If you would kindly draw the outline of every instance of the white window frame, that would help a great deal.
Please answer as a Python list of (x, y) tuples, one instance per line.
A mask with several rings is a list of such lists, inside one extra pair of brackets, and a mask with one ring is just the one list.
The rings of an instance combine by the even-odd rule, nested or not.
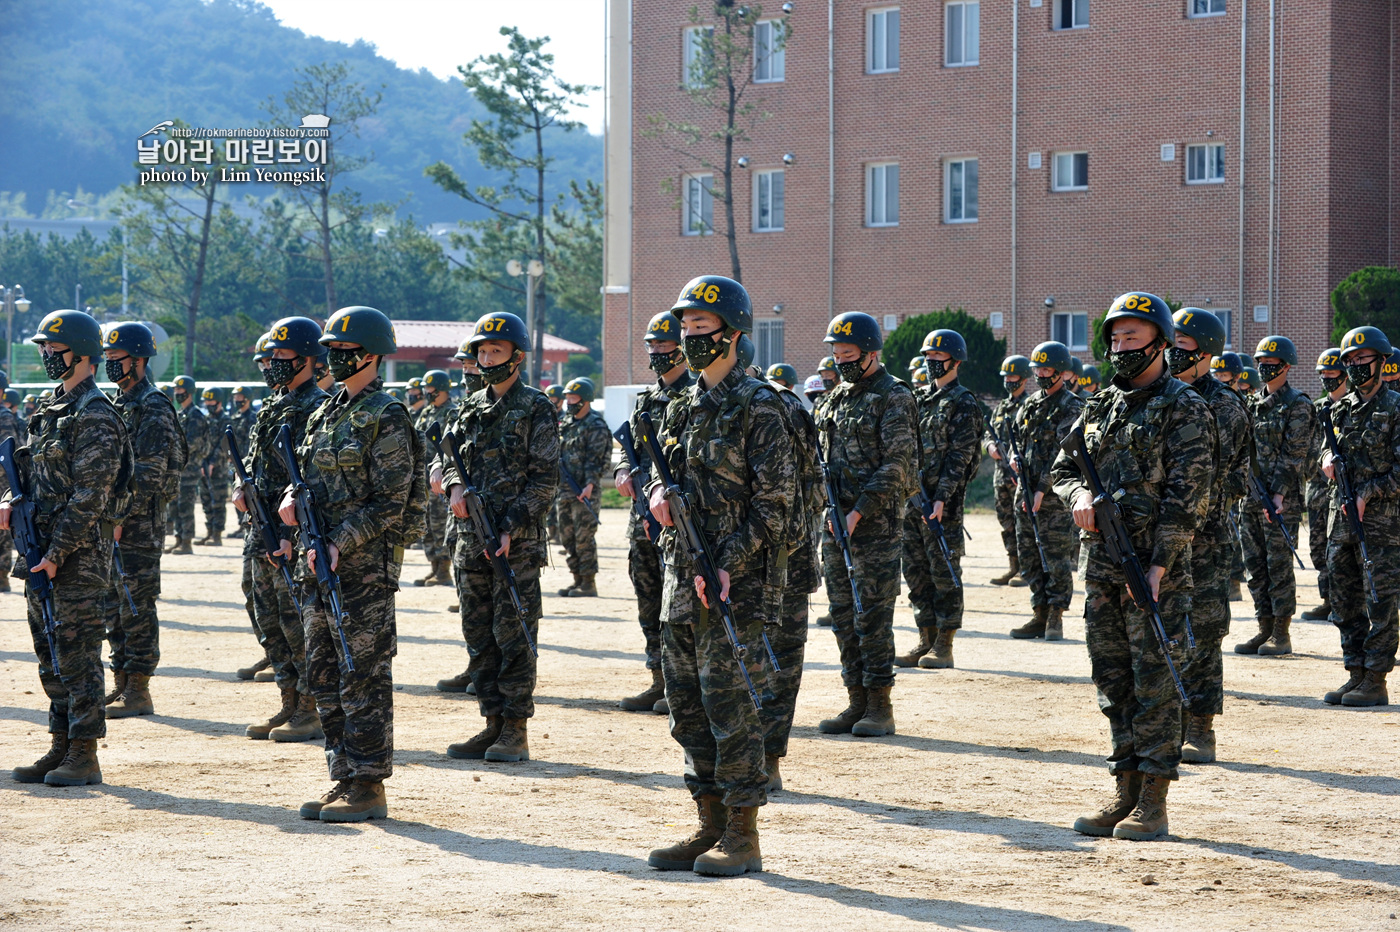
[[(1064, 311), (1052, 313), (1050, 323), (1050, 339), (1063, 343), (1073, 352), (1085, 351), (1089, 349), (1088, 318), (1087, 312)], [(1076, 322), (1082, 322), (1083, 336), (1082, 342), (1074, 341)], [(1064, 334), (1057, 333), (1057, 326), (1063, 320)]]
[(695, 25), (684, 28), (682, 36), (683, 49), (682, 60), (682, 84), (687, 87), (698, 87), (701, 83), (701, 76), (696, 74), (696, 67), (703, 54), (703, 38), (712, 35), (714, 30), (713, 26)]
[[(713, 213), (714, 209), (713, 182), (714, 174), (690, 174), (682, 177), (682, 236), (708, 236), (714, 233)], [(699, 213), (697, 218), (695, 200), (699, 197)], [(708, 219), (705, 217), (708, 206)], [(699, 219), (699, 226), (694, 222)]]
[(1233, 349), (1232, 334), (1232, 309), (1213, 309), (1211, 312), (1215, 314), (1221, 321), (1224, 326), (1225, 332), (1225, 338), (1224, 349), (1229, 350)]
[[(945, 67), (971, 67), (979, 64), (980, 50), (980, 0), (950, 0), (945, 5), (945, 50), (944, 63)], [(961, 29), (957, 30), (953, 28), (954, 9), (960, 10)], [(972, 47), (970, 56), (967, 49), (969, 32), (972, 38)], [(954, 61), (955, 46), (958, 60)], [(970, 22), (973, 28), (967, 28)]]
[[(1186, 185), (1204, 185), (1223, 184), (1225, 180), (1225, 147), (1223, 143), (1199, 143), (1186, 145), (1185, 170)], [(1198, 151), (1202, 153), (1204, 177), (1192, 178), (1194, 161), (1193, 154)], [(1218, 168), (1218, 174), (1212, 173)]]
[[(866, 164), (865, 205), (865, 226), (870, 227), (895, 227), (899, 225), (899, 162), (878, 162)], [(889, 195), (888, 191), (889, 171), (892, 167), (895, 173), (894, 220), (889, 219)], [(876, 195), (877, 188), (882, 195), (878, 213)]]
[[(1083, 191), (1088, 189), (1088, 152), (1084, 150), (1071, 150), (1053, 153), (1051, 167), (1051, 186), (1053, 191), (1058, 192)], [(1063, 187), (1060, 183), (1060, 166), (1062, 158), (1074, 158), (1081, 155), (1085, 157), (1084, 185), (1072, 184)]]
[[(1052, 27), (1054, 31), (1069, 31), (1088, 28), (1090, 24), (1089, 9), (1090, 0), (1054, 0)], [(1071, 14), (1072, 25), (1067, 26), (1061, 25), (1067, 4)]]
[[(973, 156), (946, 159), (944, 163), (944, 222), (952, 224), (973, 223), (978, 222), (980, 211), (980, 175), (978, 158)], [(954, 175), (961, 172), (963, 188), (961, 216), (954, 216), (954, 199), (953, 195)], [(969, 164), (973, 166), (972, 197), (972, 216), (968, 216), (968, 188), (967, 177)]]
[[(785, 42), (780, 41), (785, 28), (784, 21), (779, 19), (759, 20), (755, 25), (754, 38), (754, 83), (778, 83), (785, 81)], [(767, 75), (762, 74), (766, 65)]]
[[(1187, 18), (1209, 18), (1227, 15), (1227, 0), (1187, 0)], [(1203, 4), (1207, 8), (1207, 12), (1198, 12), (1198, 7)], [(1219, 9), (1211, 9), (1217, 6)]]
[[(753, 208), (752, 231), (758, 233), (780, 232), (784, 230), (785, 220), (785, 171), (781, 169), (766, 169), (753, 172)], [(768, 208), (768, 220), (764, 221), (765, 203)], [(776, 198), (774, 195), (775, 183), (777, 190)]]
[(773, 364), (784, 362), (784, 322), (782, 318), (756, 319), (753, 340), (755, 347), (755, 363), (765, 372)]
[[(900, 9), (897, 5), (866, 10), (866, 73), (873, 74), (898, 72), (900, 68)], [(891, 66), (891, 57), (888, 43), (889, 35), (889, 13), (895, 16), (895, 40)], [(876, 53), (883, 49), (884, 56), (877, 67)], [(877, 42), (877, 29), (881, 38)]]

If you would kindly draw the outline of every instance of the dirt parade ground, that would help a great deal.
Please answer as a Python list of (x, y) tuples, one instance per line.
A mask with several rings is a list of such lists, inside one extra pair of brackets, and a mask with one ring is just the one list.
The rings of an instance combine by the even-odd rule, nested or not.
[[(1225, 656), (1226, 713), (1217, 721), (1221, 763), (1185, 766), (1169, 797), (1171, 840), (1153, 843), (1084, 837), (1068, 828), (1077, 816), (1097, 808), (1112, 785), (1104, 764), (1108, 731), (1088, 676), (1079, 587), (1062, 642), (1012, 641), (1007, 630), (1025, 620), (1027, 589), (988, 586), (1004, 560), (992, 515), (971, 515), (965, 627), (956, 641), (956, 669), (903, 671), (894, 690), (898, 736), (875, 739), (820, 736), (815, 723), (845, 705), (833, 635), (813, 624), (784, 789), (759, 815), (765, 872), (727, 880), (651, 870), (646, 854), (690, 833), (695, 811), (681, 783), (682, 756), (661, 715), (621, 712), (616, 701), (647, 683), (626, 558), (625, 510), (604, 510), (598, 599), (546, 597), (530, 763), (449, 760), (443, 750), (481, 725), (473, 698), (436, 692), (432, 684), (465, 668), (467, 656), (449, 589), (405, 587), (399, 598), (395, 707), (396, 769), (388, 789), (390, 819), (350, 825), (302, 821), (296, 807), (329, 786), (321, 746), (248, 740), (243, 729), (278, 707), (274, 684), (237, 681), (233, 671), (259, 656), (240, 594), (241, 541), (164, 560), (161, 667), (152, 684), (156, 715), (110, 722), (99, 752), (105, 783), (84, 788), (19, 785), (6, 772), (47, 749), (46, 708), (19, 594), (0, 595), (0, 930), (289, 929), (781, 929), (808, 928), (1400, 930), (1399, 715), (1391, 709), (1338, 710), (1318, 698), (1345, 679), (1332, 624), (1296, 622), (1292, 657)], [(900, 651), (916, 639), (906, 598), (895, 618)], [(1254, 631), (1247, 602), (1237, 603), (1230, 645)], [(551, 594), (569, 578), (557, 551), (544, 588)], [(1315, 604), (1314, 572), (1300, 573), (1299, 605)], [(422, 552), (412, 551), (403, 578), (423, 576)]]

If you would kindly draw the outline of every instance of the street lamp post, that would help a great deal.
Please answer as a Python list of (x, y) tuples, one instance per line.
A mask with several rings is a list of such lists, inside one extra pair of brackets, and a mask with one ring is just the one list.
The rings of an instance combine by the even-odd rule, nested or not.
[(541, 261), (532, 258), (524, 267), (518, 260), (508, 260), (506, 268), (508, 274), (514, 277), (526, 276), (526, 326), (533, 344), (530, 348), (530, 385), (538, 386), (541, 362), (536, 352), (534, 343), (537, 339), (534, 306), (536, 288), (544, 273), (544, 267)]
[(24, 290), (21, 285), (16, 284), (12, 287), (3, 289), (3, 293), (7, 320), (6, 335), (7, 333), (5, 360), (5, 368), (6, 376), (13, 380), (12, 356), (13, 336), (13, 320), (16, 309), (22, 314), (27, 313), (32, 303), (24, 295)]

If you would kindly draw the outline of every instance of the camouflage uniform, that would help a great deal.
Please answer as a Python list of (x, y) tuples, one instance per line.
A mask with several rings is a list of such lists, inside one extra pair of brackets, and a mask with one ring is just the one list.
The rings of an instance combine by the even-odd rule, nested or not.
[[(783, 578), (778, 555), (786, 549), (797, 468), (788, 434), (788, 417), (773, 388), (735, 368), (709, 390), (697, 382), (669, 406), (657, 433), (673, 477), (687, 497), (710, 545), (716, 566), (730, 575), (730, 599), (738, 639), (750, 649), (746, 665), (757, 689), (763, 690), (768, 663), (760, 644), (764, 625), (778, 621)], [(754, 807), (766, 804), (765, 725), (753, 705), (719, 616), (702, 607), (693, 581), (697, 571), (674, 530), (668, 528), (661, 538), (667, 561), (663, 600), (663, 671), (673, 737), (686, 753), (685, 783), (693, 798), (718, 797), (729, 807)]]
[(1016, 475), (1009, 467), (1009, 447), (1008, 432), (1013, 429), (1020, 407), (1031, 394), (1027, 389), (1018, 396), (1003, 398), (997, 403), (987, 423), (987, 428), (983, 438), (983, 445), (989, 454), (994, 447), (1000, 450), (1003, 459), (994, 461), (994, 480), (995, 508), (1004, 547), (1010, 560), (1018, 560), (1018, 550), (1016, 528)]
[[(1254, 425), (1255, 464), (1270, 495), (1283, 493), (1284, 508), (1282, 518), (1292, 540), (1297, 541), (1303, 504), (1302, 487), (1315, 461), (1316, 415), (1308, 397), (1285, 382), (1280, 391), (1254, 395), (1248, 400)], [(1259, 619), (1286, 619), (1295, 615), (1296, 597), (1293, 557), (1280, 530), (1266, 519), (1261, 505), (1251, 497), (1242, 507), (1242, 541), (1249, 588)]]
[(1059, 445), (1084, 409), (1085, 400), (1062, 388), (1050, 397), (1040, 390), (1029, 396), (1019, 411), (1016, 432), (1022, 470), (1033, 505), (1036, 492), (1045, 492), (1036, 518), (1049, 575), (1043, 572), (1030, 517), (1017, 501), (1016, 515), (1018, 550), (1022, 572), (1031, 589), (1030, 605), (1067, 609), (1072, 601), (1077, 531), (1070, 508), (1053, 493), (1051, 469), (1059, 452)]
[[(0, 443), (7, 439), (14, 439), (17, 449), (26, 442), (27, 431), (23, 421), (11, 410), (0, 404)], [(0, 578), (8, 578), (14, 563), (14, 546), (10, 530), (0, 530)], [(4, 476), (0, 473), (0, 495), (9, 489)]]
[[(234, 410), (230, 417), (230, 422), (235, 434), (239, 449), (246, 457), (253, 428), (256, 422), (257, 414), (250, 405), (246, 412)], [(240, 528), (247, 529), (250, 524), (250, 520), (244, 513), (236, 513), (235, 517)], [(251, 621), (253, 617), (251, 596), (248, 596), (248, 612)], [(222, 433), (218, 439), (219, 446), (225, 446)]]
[(186, 464), (180, 475), (177, 495), (174, 505), (174, 533), (179, 540), (191, 540), (195, 535), (195, 502), (200, 499), (201, 468), (209, 457), (213, 443), (206, 413), (192, 402), (182, 410), (177, 410), (177, 416), (185, 437), (188, 454)]
[(823, 562), (834, 632), (840, 649), (843, 681), (848, 688), (890, 688), (894, 681), (893, 613), (899, 592), (903, 521), (906, 501), (917, 485), (918, 411), (911, 389), (882, 368), (857, 383), (843, 382), (829, 394), (819, 426), (827, 444), (827, 461), (838, 480), (843, 513), (860, 512), (861, 518), (849, 540), (865, 612), (856, 618), (849, 580), (839, 547), (831, 540), (823, 538)]
[(382, 379), (375, 379), (352, 399), (343, 388), (309, 416), (297, 461), (318, 503), (327, 543), (339, 548), (338, 574), (348, 617), (343, 628), (355, 666), (354, 674), (341, 675), (337, 662), (339, 646), (328, 622), (325, 599), (304, 560), (297, 565), (307, 597), (303, 609), (307, 677), (325, 733), (326, 752), (331, 780), (382, 781), (393, 773), (393, 706), (392, 659), (396, 652), (395, 598), (405, 542), (421, 537), (423, 501), (409, 501), (423, 492), (421, 440), (403, 404), (382, 390)]
[[(128, 442), (122, 419), (90, 376), (68, 393), (56, 387), (53, 399), (38, 409), (28, 424), (29, 442), (15, 458), (29, 499), (37, 505), (36, 530), (48, 546), (44, 556), (59, 567), (52, 583), (60, 674), (56, 674), (44, 630), (39, 599), (27, 591), (28, 620), (39, 667), (40, 682), (49, 700), (49, 733), (66, 734), (73, 740), (97, 739), (106, 735), (101, 648), (105, 632), (105, 605), (114, 577), (111, 541), (115, 520), (127, 505), (115, 491)], [(29, 567), (16, 564), (12, 576), (27, 580)]]
[[(426, 526), (423, 542), (424, 555), (431, 565), (440, 560), (450, 559), (451, 554), (446, 541), (449, 510), (445, 496), (429, 490), (426, 515)], [(416, 415), (414, 426), (426, 440), (426, 433), (433, 423), (439, 424), (443, 432), (447, 430), (455, 408), (449, 402), (437, 407), (429, 402)]]
[[(555, 494), (558, 473), (559, 445), (554, 408), (543, 393), (518, 380), (498, 399), (490, 387), (473, 393), (459, 411), (453, 430), (460, 441), (463, 462), (498, 532), (512, 536), (508, 560), (515, 573), (518, 593), (528, 613), (531, 636), (537, 643), (541, 611), (540, 570), (549, 561), (543, 521)], [(508, 587), (498, 580), (484, 548), (499, 549), (499, 542), (482, 542), (472, 521), (453, 518), (456, 543), (453, 558), (464, 635), (470, 656), (468, 669), (483, 718), (527, 719), (533, 716), (536, 665), (511, 602)], [(450, 458), (444, 464), (442, 484), (446, 490), (463, 482)]]
[[(1154, 564), (1166, 568), (1160, 587), (1160, 610), (1168, 635), (1184, 644), (1185, 616), (1191, 609), (1190, 544), (1210, 502), (1214, 422), (1207, 404), (1187, 385), (1165, 374), (1141, 389), (1127, 389), (1116, 379), (1086, 401), (1080, 421), (1085, 427), (1087, 447), (1108, 492), (1125, 491), (1118, 503), (1145, 572)], [(1100, 708), (1109, 720), (1112, 748), (1109, 760), (1111, 773), (1138, 771), (1175, 780), (1182, 747), (1181, 703), (1145, 614), (1130, 600), (1122, 571), (1108, 559), (1100, 535), (1081, 532), (1088, 546), (1085, 618), (1086, 640)], [(1089, 487), (1076, 466), (1063, 452), (1055, 461), (1051, 474), (1055, 491), (1068, 508)]]
[(222, 408), (217, 414), (206, 411), (206, 429), (208, 436), (208, 451), (204, 464), (205, 475), (200, 479), (200, 495), (207, 533), (211, 538), (215, 533), (222, 535), (225, 528), (231, 488), (231, 476), (225, 437), (225, 429), (233, 424), (226, 410)]
[(596, 576), (598, 569), (596, 544), (597, 520), (586, 504), (577, 500), (576, 494), (562, 478), (562, 472), (567, 471), (582, 489), (592, 484), (593, 489), (589, 499), (597, 509), (601, 490), (601, 475), (609, 467), (613, 441), (605, 420), (591, 409), (583, 418), (565, 417), (560, 430), (559, 451), (560, 478), (557, 497), (558, 523), (561, 542), (566, 551), (567, 565), (576, 578), (585, 579)]
[[(1328, 481), (1319, 468), (1315, 468), (1307, 483), (1305, 491), (1305, 505), (1308, 515), (1310, 560), (1318, 573), (1317, 585), (1322, 603), (1328, 603), (1330, 590), (1327, 563), (1328, 520), (1330, 511), (1331, 493)], [(1332, 405), (1332, 399), (1325, 393), (1313, 402), (1315, 414), (1314, 420), (1318, 423), (1318, 439), (1313, 448), (1314, 464), (1319, 463), (1326, 450), (1321, 434), (1320, 420), (1316, 413)]]
[(158, 620), (156, 601), (160, 591), (160, 570), (166, 505), (175, 490), (186, 459), (185, 441), (171, 401), (144, 377), (130, 389), (119, 393), (114, 402), (129, 435), (135, 456), (134, 494), (131, 506), (122, 524), (121, 553), (128, 576), (126, 582), (137, 610), (134, 616), (118, 578), (107, 595), (105, 622), (111, 649), (111, 668), (116, 673), (153, 675), (160, 657)]

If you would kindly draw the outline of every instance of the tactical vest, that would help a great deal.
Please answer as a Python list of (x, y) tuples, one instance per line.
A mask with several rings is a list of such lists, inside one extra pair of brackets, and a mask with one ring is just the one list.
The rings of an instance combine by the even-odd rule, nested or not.
[[(94, 386), (84, 393), (75, 403), (70, 413), (58, 418), (51, 428), (30, 437), (30, 457), (43, 463), (48, 474), (63, 473), (67, 479), (66, 494), (38, 496), (32, 488), (30, 493), (38, 507), (39, 517), (36, 523), (41, 534), (47, 537), (52, 524), (52, 516), (65, 508), (75, 486), (68, 468), (69, 452), (81, 443), (76, 434), (81, 414), (92, 403), (101, 403), (112, 409), (119, 427), (121, 450), (120, 463), (101, 523), (102, 540), (111, 540), (114, 527), (125, 519), (135, 492), (135, 459), (126, 425), (106, 394)], [(28, 478), (31, 488), (37, 479), (31, 474)], [(51, 420), (45, 415), (43, 422)]]
[[(177, 428), (174, 432), (179, 441), (166, 451), (166, 466), (161, 487), (156, 497), (163, 503), (178, 497), (180, 474), (188, 461), (189, 450), (183, 427), (180, 421), (179, 414), (170, 398), (146, 380), (144, 391), (137, 397), (129, 399), (118, 409), (126, 426), (129, 440), (138, 436), (149, 404), (164, 404), (174, 416)], [(152, 395), (157, 399), (153, 402)]]

